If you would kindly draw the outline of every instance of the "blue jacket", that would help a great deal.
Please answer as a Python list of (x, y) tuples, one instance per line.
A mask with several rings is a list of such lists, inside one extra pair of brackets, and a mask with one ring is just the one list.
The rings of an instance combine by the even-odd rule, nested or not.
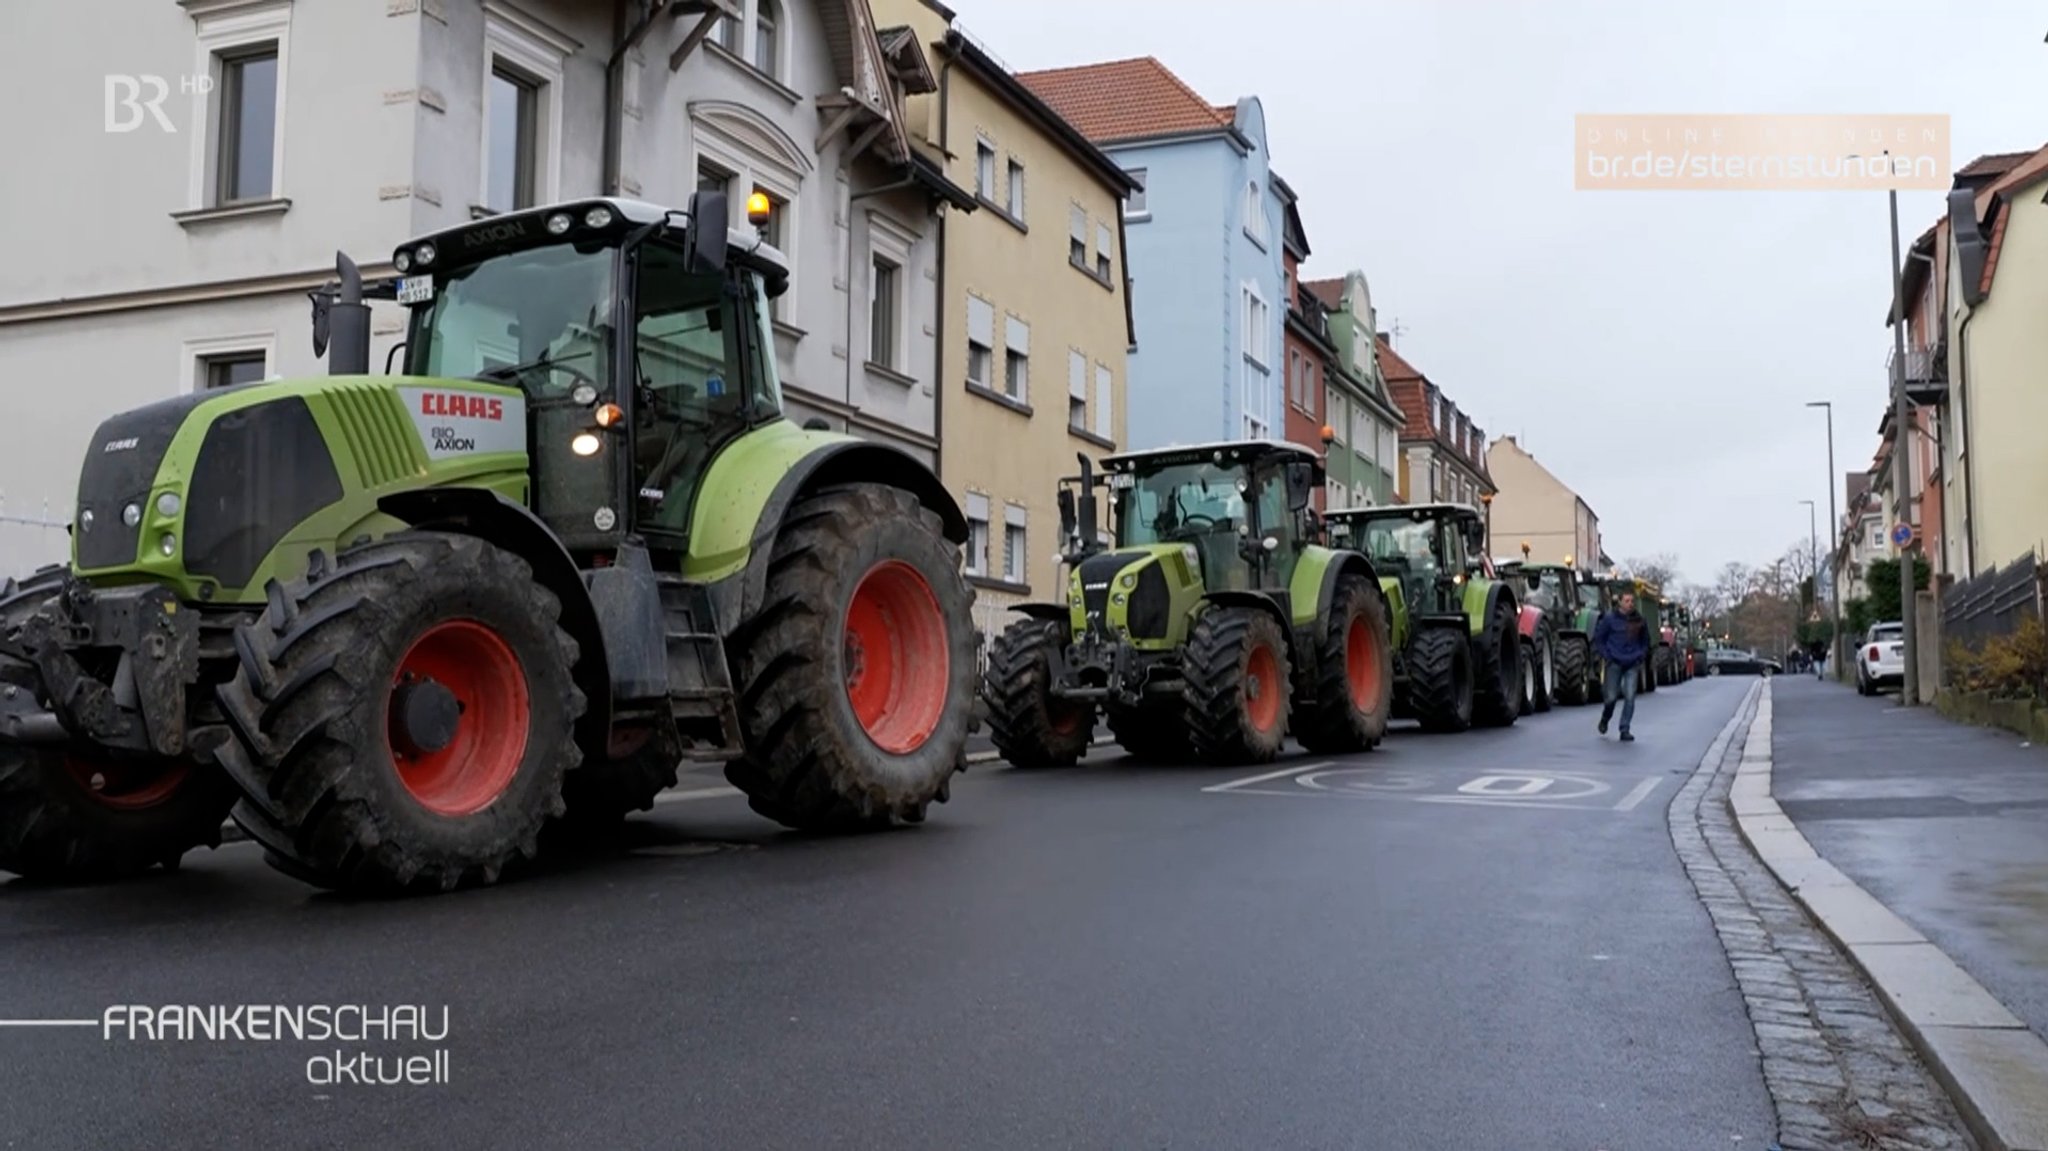
[(1597, 654), (1611, 664), (1624, 668), (1633, 667), (1643, 662), (1649, 650), (1650, 638), (1646, 622), (1639, 611), (1625, 615), (1616, 609), (1604, 613), (1597, 624), (1592, 639), (1592, 646)]

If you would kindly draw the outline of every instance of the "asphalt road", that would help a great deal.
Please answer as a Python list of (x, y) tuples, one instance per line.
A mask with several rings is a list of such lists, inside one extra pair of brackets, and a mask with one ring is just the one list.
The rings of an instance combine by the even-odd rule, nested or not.
[[(487, 891), (399, 903), (353, 903), (315, 894), (269, 871), (246, 843), (191, 858), (182, 873), (120, 887), (70, 891), (0, 886), (0, 1017), (96, 1020), (110, 1004), (421, 1004), (450, 1022), (442, 1043), (146, 1042), (92, 1028), (0, 1029), (0, 1145), (33, 1148), (181, 1145), (275, 1148), (322, 1145), (1003, 1148), (1763, 1149), (1774, 1123), (1744, 1005), (1712, 928), (1672, 850), (1665, 810), (1750, 683), (1743, 677), (1666, 689), (1640, 701), (1635, 745), (1596, 738), (1591, 709), (1560, 710), (1500, 731), (1441, 738), (1400, 731), (1380, 751), (1338, 763), (1296, 755), (1263, 771), (1137, 767), (1108, 752), (1071, 771), (973, 770), (925, 826), (882, 836), (816, 841), (783, 834), (729, 797), (672, 803), (634, 821), (634, 843)], [(394, 1056), (446, 1051), (447, 1085), (309, 1084), (307, 1060), (340, 1047)]]
[(1775, 786), (1781, 806), (1820, 853), (1939, 946), (2039, 1035), (2048, 1036), (2048, 750), (2030, 746), (2017, 735), (1954, 723), (1928, 708), (1900, 709), (1895, 693), (1865, 699), (1846, 687), (1786, 676), (1775, 681)]

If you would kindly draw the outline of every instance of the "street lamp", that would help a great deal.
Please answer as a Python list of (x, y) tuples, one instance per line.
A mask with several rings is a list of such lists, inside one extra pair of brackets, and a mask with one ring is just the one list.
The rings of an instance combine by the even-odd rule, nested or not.
[(1827, 491), (1829, 495), (1831, 530), (1830, 603), (1830, 642), (1829, 669), (1839, 680), (1844, 649), (1840, 632), (1840, 588), (1834, 561), (1839, 545), (1842, 527), (1837, 508), (1836, 497), (1837, 474), (1835, 468), (1834, 439), (1832, 427), (1832, 404), (1828, 401), (1807, 402), (1806, 407), (1825, 409), (1827, 419), (1828, 461)]

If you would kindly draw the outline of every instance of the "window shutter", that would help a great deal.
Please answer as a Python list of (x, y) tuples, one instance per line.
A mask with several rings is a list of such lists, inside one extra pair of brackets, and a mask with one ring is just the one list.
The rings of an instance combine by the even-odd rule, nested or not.
[(994, 309), (990, 303), (970, 295), (968, 305), (968, 326), (970, 340), (992, 349), (996, 346), (993, 333), (994, 325)]
[(1008, 317), (1006, 328), (1007, 344), (1009, 348), (1017, 353), (1029, 357), (1029, 325), (1014, 317)]
[(1113, 399), (1113, 377), (1110, 369), (1105, 365), (1097, 364), (1096, 369), (1096, 404), (1094, 413), (1095, 433), (1105, 439), (1113, 439)]
[(1006, 508), (1006, 523), (1013, 527), (1027, 527), (1027, 509), (1014, 504), (1008, 504)]
[(1070, 397), (1085, 402), (1087, 401), (1087, 364), (1085, 356), (1080, 351), (1070, 351), (1069, 379)]
[(1085, 245), (1087, 232), (1087, 216), (1085, 210), (1077, 205), (1071, 207), (1070, 216), (1070, 238), (1079, 241)]
[(967, 518), (984, 522), (988, 521), (990, 509), (988, 497), (980, 493), (968, 492), (966, 498), (966, 512)]
[(1110, 227), (1105, 223), (1097, 223), (1097, 254), (1106, 256), (1114, 252), (1114, 239)]

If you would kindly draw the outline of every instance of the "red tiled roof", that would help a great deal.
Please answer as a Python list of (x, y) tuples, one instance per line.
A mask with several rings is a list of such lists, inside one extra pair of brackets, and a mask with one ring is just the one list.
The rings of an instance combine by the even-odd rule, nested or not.
[(1099, 143), (1232, 127), (1235, 110), (1218, 109), (1196, 93), (1154, 57), (1148, 57), (1021, 73), (1015, 77), (1089, 139)]
[(1988, 154), (1979, 157), (1956, 171), (1955, 175), (1959, 177), (1972, 177), (1986, 175), (1999, 176), (2009, 171), (2020, 162), (2035, 154), (2032, 150), (2008, 153)]
[(1405, 419), (1400, 435), (1404, 440), (1433, 439), (1429, 423), (1428, 413), (1430, 406), (1426, 401), (1423, 384), (1420, 379), (1388, 380), (1389, 396), (1404, 415)]
[(1301, 287), (1310, 292), (1328, 308), (1333, 311), (1341, 309), (1345, 281), (1339, 277), (1335, 279), (1307, 280), (1301, 281)]
[[(2002, 196), (2048, 178), (2048, 145), (2033, 152), (2017, 154), (2021, 159), (2006, 166), (2001, 176), (1978, 193), (1978, 207), (1980, 211), (1991, 196)], [(1988, 295), (1992, 287), (2011, 208), (2009, 201), (2001, 205), (1992, 226), (1980, 288), (1981, 293)]]

